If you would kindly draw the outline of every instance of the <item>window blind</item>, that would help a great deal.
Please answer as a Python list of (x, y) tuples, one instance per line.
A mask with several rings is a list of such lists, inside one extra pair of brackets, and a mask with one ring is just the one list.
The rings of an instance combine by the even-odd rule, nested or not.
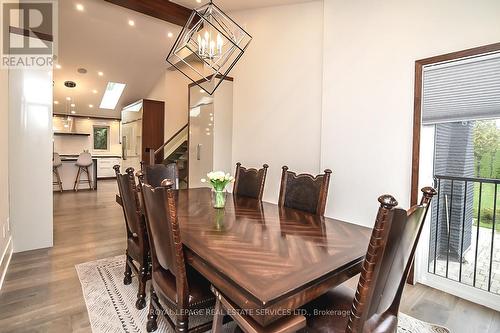
[(458, 61), (424, 67), (423, 73), (422, 124), (433, 124), (437, 123), (483, 119), (500, 118), (500, 54), (496, 53)]

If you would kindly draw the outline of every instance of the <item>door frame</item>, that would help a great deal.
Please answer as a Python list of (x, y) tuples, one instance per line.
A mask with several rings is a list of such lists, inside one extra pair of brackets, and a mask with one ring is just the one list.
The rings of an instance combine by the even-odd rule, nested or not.
[[(418, 60), (415, 63), (414, 107), (413, 126), (412, 157), (411, 190), (410, 202), (411, 206), (418, 204), (419, 190), (420, 154), (422, 115), (423, 72), (424, 66), (451, 61), (455, 61), (462, 58), (472, 57), (488, 53), (500, 51), (500, 42), (487, 45), (445, 54)], [(415, 267), (412, 267), (408, 280), (409, 284), (416, 284), (416, 280)], [(475, 298), (470, 296), (473, 290), (466, 289), (464, 295), (455, 295), (478, 302)], [(435, 288), (446, 290), (446, 281), (440, 283), (434, 283)], [(474, 288), (478, 293), (482, 290)], [(434, 284), (425, 282), (429, 285)], [(447, 292), (453, 293), (448, 290)]]

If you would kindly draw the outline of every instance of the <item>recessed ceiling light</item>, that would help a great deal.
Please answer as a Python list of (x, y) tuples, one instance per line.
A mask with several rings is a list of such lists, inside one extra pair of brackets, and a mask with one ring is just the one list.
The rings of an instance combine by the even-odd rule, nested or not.
[(201, 0), (196, 0), (197, 3), (201, 3)]
[(108, 82), (106, 90), (103, 97), (100, 105), (100, 109), (103, 109), (114, 110), (125, 88), (126, 84), (120, 83)]
[(99, 93), (98, 92), (98, 91), (94, 89), (92, 92), (95, 94)]
[(71, 105), (71, 107), (75, 107), (76, 106), (73, 102)]
[(54, 104), (57, 105), (60, 103), (58, 101), (54, 101)]
[(128, 23), (130, 26), (135, 26), (135, 22), (133, 20), (129, 20)]
[(98, 74), (99, 76), (103, 76), (105, 74), (103, 72), (99, 71)]
[(66, 97), (66, 100), (69, 101), (71, 100), (71, 97)]
[(200, 93), (203, 93), (206, 92), (202, 89), (200, 89)]
[(167, 36), (170, 38), (174, 37), (173, 36), (173, 33), (172, 32), (168, 32)]
[(84, 6), (81, 4), (76, 4), (76, 9), (79, 11), (84, 11)]
[(55, 65), (56, 69), (60, 69), (63, 67), (61, 65), (57, 64)]
[(76, 114), (76, 111), (72, 110), (71, 113), (72, 114)]
[(91, 104), (89, 104), (89, 108), (92, 108), (95, 107)]

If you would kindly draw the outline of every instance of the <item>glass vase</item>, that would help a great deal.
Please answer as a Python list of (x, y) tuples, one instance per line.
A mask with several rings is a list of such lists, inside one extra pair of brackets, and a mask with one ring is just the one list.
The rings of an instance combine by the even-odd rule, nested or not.
[(214, 190), (216, 189), (212, 190), (212, 204), (214, 208), (218, 209), (222, 209), (225, 207), (226, 201), (226, 197), (227, 193), (226, 190)]

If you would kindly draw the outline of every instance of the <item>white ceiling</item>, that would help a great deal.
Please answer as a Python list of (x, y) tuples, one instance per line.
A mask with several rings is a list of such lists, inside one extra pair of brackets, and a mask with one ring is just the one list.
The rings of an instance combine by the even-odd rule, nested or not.
[[(167, 68), (166, 57), (181, 27), (99, 0), (59, 0), (59, 42), (58, 62), (63, 68), (54, 70), (54, 100), (59, 101), (60, 105), (54, 105), (54, 113), (69, 113), (66, 103), (66, 97), (72, 97), (76, 106), (75, 110), (77, 115), (91, 115), (103, 117), (119, 117), (121, 108), (135, 101), (146, 97)], [(99, 110), (100, 102), (108, 81), (128, 84), (115, 111)], [(68, 80), (77, 82), (77, 88), (66, 88), (63, 83)], [(75, 9), (76, 3), (82, 3), (86, 9), (82, 12)], [(77, 68), (85, 68), (89, 72), (84, 75), (77, 73)], [(128, 20), (136, 22), (134, 27), (129, 26)], [(103, 71), (104, 77), (97, 76), (98, 71)], [(173, 38), (168, 37), (169, 32), (173, 32)], [(93, 109), (89, 108), (89, 104), (94, 105)], [(95, 88), (97, 94), (92, 93)]]
[[(120, 117), (120, 110), (126, 105), (146, 97), (167, 68), (166, 57), (181, 28), (177, 26), (101, 0), (59, 0), (59, 29), (58, 62), (63, 68), (54, 70), (54, 100), (60, 103), (54, 106), (54, 113), (69, 114), (70, 110), (66, 97), (71, 97), (75, 106), (76, 115), (107, 117)], [(216, 4), (226, 11), (231, 11), (294, 3), (307, 2), (307, 0), (215, 0)], [(101, 110), (99, 106), (108, 81), (128, 84), (115, 110)], [(197, 8), (208, 1), (202, 0), (201, 4), (194, 0), (175, 0), (173, 1), (190, 8)], [(64, 87), (64, 82), (69, 80), (76, 82), (77, 87), (72, 89)], [(87, 68), (87, 74), (78, 74), (77, 68)], [(84, 12), (76, 10), (76, 3), (84, 5)], [(134, 27), (129, 26), (128, 20), (136, 22)], [(103, 71), (104, 77), (97, 76), (99, 71)], [(169, 32), (173, 32), (173, 38), (168, 37)], [(97, 94), (92, 93), (95, 88)]]
[[(214, 3), (224, 11), (233, 11), (273, 6), (307, 2), (313, 1), (315, 0), (213, 0)], [(171, 1), (182, 5), (189, 8), (196, 8), (200, 6), (209, 2), (208, 0), (201, 0), (201, 3), (199, 3), (195, 0), (171, 0)]]

